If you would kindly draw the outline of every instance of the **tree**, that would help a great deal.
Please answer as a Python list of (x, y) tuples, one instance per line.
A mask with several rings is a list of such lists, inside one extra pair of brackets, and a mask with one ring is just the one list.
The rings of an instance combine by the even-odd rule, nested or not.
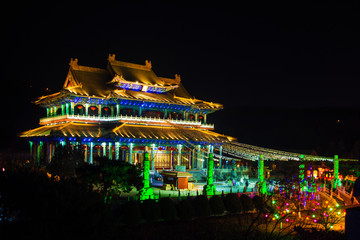
[(230, 193), (226, 195), (224, 199), (224, 205), (227, 211), (229, 211), (231, 213), (237, 213), (241, 212), (242, 208), (242, 207), (239, 196), (237, 194), (233, 193)]
[(100, 169), (102, 177), (103, 186), (103, 190), (105, 194), (105, 201), (111, 200), (114, 195), (121, 195), (121, 192), (130, 192), (133, 188), (140, 189), (142, 188), (142, 180), (140, 171), (136, 167), (136, 166), (124, 161), (117, 161), (111, 160), (107, 158), (99, 158), (98, 160), (100, 163)]
[(135, 188), (138, 190), (142, 188), (143, 184), (142, 183), (141, 172), (137, 169), (135, 165), (130, 164), (124, 161), (119, 161), (111, 160), (105, 157), (100, 157), (95, 159), (96, 165), (85, 164), (80, 167), (78, 171), (77, 175), (92, 188), (95, 186), (104, 194), (105, 202), (111, 202), (115, 196), (120, 196), (122, 192), (129, 192)]
[(220, 215), (224, 213), (225, 209), (225, 207), (223, 201), (221, 197), (217, 195), (215, 195), (210, 198), (209, 202), (211, 210), (211, 212), (215, 215)]
[(51, 162), (50, 163), (47, 167), (47, 171), (53, 176), (60, 176), (60, 178), (70, 178), (75, 176), (76, 174), (76, 169), (82, 162), (82, 150), (78, 149), (74, 149), (74, 151), (69, 145), (61, 146), (63, 145), (58, 145), (55, 149), (54, 155)]

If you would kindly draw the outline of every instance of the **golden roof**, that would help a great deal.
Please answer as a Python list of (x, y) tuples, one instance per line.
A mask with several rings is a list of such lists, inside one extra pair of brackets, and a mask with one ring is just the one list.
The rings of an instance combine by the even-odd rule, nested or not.
[[(42, 104), (66, 98), (70, 95), (107, 99), (123, 99), (147, 101), (165, 103), (185, 105), (192, 105), (197, 108), (218, 110), (222, 108), (222, 105), (218, 103), (212, 103), (196, 99), (185, 89), (181, 82), (180, 76), (176, 74), (174, 79), (170, 78), (159, 77), (152, 71), (151, 61), (146, 61), (145, 65), (124, 62), (115, 60), (115, 54), (109, 55), (107, 69), (96, 68), (78, 65), (78, 59), (71, 59), (70, 66), (63, 88), (60, 92), (45, 96), (40, 97), (34, 102), (37, 104)], [(115, 83), (120, 79), (125, 83), (142, 84), (148, 86), (158, 86), (168, 90), (163, 93), (156, 93), (144, 91), (137, 91), (118, 87)]]

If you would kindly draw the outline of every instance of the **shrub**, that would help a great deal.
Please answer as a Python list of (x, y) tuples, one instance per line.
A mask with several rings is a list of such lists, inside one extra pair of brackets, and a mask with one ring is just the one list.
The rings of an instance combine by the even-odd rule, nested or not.
[(252, 200), (255, 207), (258, 211), (261, 211), (262, 210), (264, 206), (264, 202), (262, 198), (263, 197), (261, 197), (257, 195), (255, 196), (254, 196)]
[(195, 215), (199, 217), (203, 217), (210, 216), (211, 213), (210, 208), (209, 202), (206, 196), (204, 195), (199, 195), (198, 197), (197, 195), (193, 202), (194, 209), (195, 211)]
[(214, 197), (213, 195), (209, 201), (210, 206), (211, 210), (211, 212), (215, 215), (220, 215), (224, 213), (225, 209), (225, 207), (222, 198), (220, 196), (214, 195)]
[(254, 205), (252, 200), (248, 195), (244, 194), (243, 193), (240, 197), (240, 201), (242, 205), (244, 213), (245, 212), (254, 210)]
[(149, 200), (144, 200), (141, 205), (142, 215), (147, 222), (156, 222), (161, 216), (161, 210), (159, 205), (156, 201), (152, 199), (147, 199)]
[(233, 193), (230, 193), (226, 195), (224, 199), (224, 203), (225, 209), (231, 213), (236, 213), (241, 211), (242, 210), (242, 206), (240, 200), (240, 199), (237, 194)]
[(182, 220), (183, 220), (187, 221), (192, 219), (194, 216), (194, 209), (190, 201), (186, 199), (184, 199), (180, 201), (177, 206), (178, 213), (178, 217)]
[(176, 220), (177, 218), (177, 211), (174, 202), (170, 199), (172, 198), (165, 197), (167, 198), (161, 198), (159, 201), (159, 203), (161, 211), (161, 217), (166, 221)]
[(124, 217), (123, 222), (127, 224), (136, 224), (140, 222), (142, 218), (139, 202), (135, 201), (128, 201), (123, 207)]

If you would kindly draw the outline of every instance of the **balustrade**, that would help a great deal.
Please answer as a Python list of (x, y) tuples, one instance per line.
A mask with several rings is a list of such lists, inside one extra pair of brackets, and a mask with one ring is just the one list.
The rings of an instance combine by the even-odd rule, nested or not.
[(147, 117), (141, 116), (124, 115), (112, 116), (101, 116), (91, 115), (85, 116), (87, 115), (63, 114), (65, 115), (51, 116), (43, 118), (40, 119), (40, 124), (45, 124), (48, 122), (59, 121), (63, 119), (74, 119), (88, 121), (103, 121), (107, 122), (112, 121), (122, 121), (120, 120), (127, 121), (145, 122), (152, 123), (167, 123), (180, 125), (184, 125), (197, 126), (207, 128), (212, 128), (215, 126), (212, 124), (206, 124), (199, 121), (187, 120), (168, 119), (164, 118)]

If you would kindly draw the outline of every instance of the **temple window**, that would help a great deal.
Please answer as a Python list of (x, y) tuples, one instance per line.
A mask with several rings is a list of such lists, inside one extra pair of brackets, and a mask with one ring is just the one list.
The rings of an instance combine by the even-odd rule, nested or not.
[(203, 123), (204, 123), (204, 116), (200, 115), (199, 114), (198, 119), (199, 121)]
[(189, 115), (189, 120), (194, 121), (195, 120), (195, 116), (192, 114)]
[(183, 120), (184, 119), (183, 114), (176, 112), (171, 112), (170, 115), (170, 119), (177, 120)]
[(98, 109), (96, 106), (90, 106), (88, 110), (89, 117), (90, 116), (98, 116), (98, 112), (99, 114)]
[(111, 109), (108, 107), (103, 107), (101, 112), (101, 116), (106, 117), (110, 117), (111, 115)]
[(146, 117), (157, 118), (164, 118), (164, 113), (161, 111), (151, 110), (147, 110), (142, 112), (142, 116)]
[(84, 115), (85, 113), (85, 109), (83, 105), (79, 104), (80, 105), (75, 105), (74, 110), (74, 115)]
[(131, 108), (122, 108), (121, 110), (120, 108), (120, 113), (121, 115), (134, 116), (138, 116), (139, 111)]

